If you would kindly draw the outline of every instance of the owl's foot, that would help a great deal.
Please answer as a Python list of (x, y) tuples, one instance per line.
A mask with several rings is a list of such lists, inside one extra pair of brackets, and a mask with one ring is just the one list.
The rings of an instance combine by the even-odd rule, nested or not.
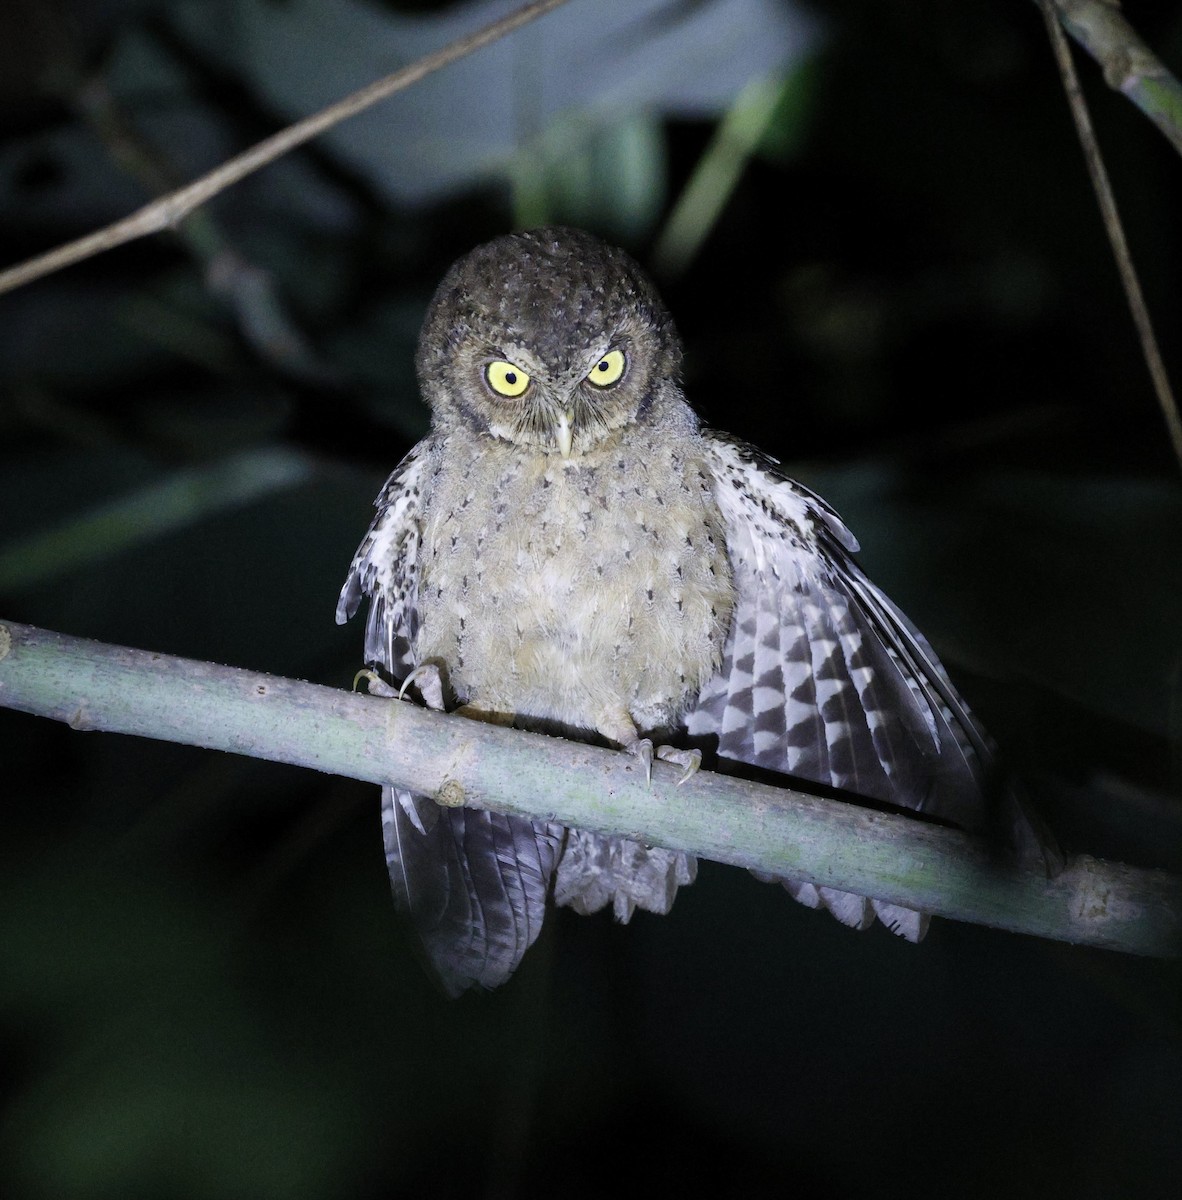
[(357, 692), (359, 682), (364, 678), (367, 682), (367, 693), (382, 698), (396, 698), (400, 694), (398, 690), (385, 682), (375, 671), (369, 668), (363, 668), (356, 673), (352, 685), (352, 691)]
[(437, 662), (424, 662), (414, 668), (404, 680), (397, 692), (397, 697), (404, 700), (408, 687), (415, 686), (419, 692), (426, 707), (435, 711), (445, 711), (443, 688), (443, 676)]
[(646, 783), (651, 785), (652, 765), (655, 758), (683, 767), (683, 773), (676, 786), (683, 784), (699, 769), (702, 756), (699, 750), (688, 750), (664, 744), (655, 748), (651, 738), (641, 738), (631, 715), (622, 707), (604, 710), (597, 723), (598, 732), (628, 753), (639, 759), (644, 766)]
[(690, 778), (700, 767), (702, 756), (700, 751), (695, 749), (688, 750), (666, 745), (654, 747), (653, 742), (647, 738), (638, 738), (624, 746), (625, 750), (641, 760), (645, 768), (646, 783), (651, 784), (652, 765), (655, 758), (682, 767), (683, 773), (676, 783), (679, 787)]
[(644, 768), (646, 784), (651, 785), (652, 766), (654, 755), (654, 746), (650, 739), (637, 737), (623, 747), (625, 751), (639, 759)]
[(683, 767), (683, 772), (676, 785), (680, 787), (699, 770), (702, 759), (702, 751), (695, 749), (683, 749), (667, 745), (663, 745), (656, 748), (656, 755), (660, 760)]
[(426, 706), (437, 711), (444, 711), (442, 672), (435, 663), (424, 663), (413, 670), (399, 686), (391, 686), (375, 671), (369, 668), (358, 670), (353, 681), (353, 690), (357, 691), (359, 680), (366, 680), (368, 694), (389, 699), (405, 699), (408, 688), (414, 685), (418, 690)]

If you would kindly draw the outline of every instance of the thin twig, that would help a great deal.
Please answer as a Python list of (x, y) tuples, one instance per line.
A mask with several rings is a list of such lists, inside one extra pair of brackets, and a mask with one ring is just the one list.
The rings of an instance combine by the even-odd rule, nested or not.
[[(176, 231), (193, 256), (201, 263), (209, 291), (226, 299), (237, 318), (239, 330), (259, 356), (290, 375), (312, 382), (330, 383), (333, 372), (318, 359), (285, 309), (271, 273), (248, 259), (234, 246), (208, 210), (189, 214)], [(102, 76), (95, 75), (77, 90), (77, 105), (119, 167), (152, 194), (170, 191), (182, 182), (167, 154), (140, 134)]]
[(1150, 376), (1178, 462), (1182, 467), (1182, 418), (1167, 375), (1125, 236), (1110, 183), (1090, 120), (1067, 40), (1060, 25), (1054, 0), (1039, 0), (1090, 175)]
[(629, 838), (764, 872), (872, 896), (934, 914), (1055, 939), (1142, 954), (1175, 956), (1182, 952), (1182, 878), (1078, 855), (1053, 879), (1041, 870), (1004, 861), (976, 838), (905, 815), (874, 811), (852, 804), (702, 771), (678, 786), (680, 769), (657, 763), (650, 788), (635, 756), (418, 709), (414, 706), (257, 673), (98, 643), (0, 620), (0, 705), (63, 721), (78, 729), (127, 733), (276, 760), (377, 783), (395, 783), (450, 805), (462, 804)]
[(185, 186), (154, 201), (124, 219), (0, 273), (0, 295), (67, 266), (136, 239), (171, 228), (212, 197), (295, 148), (367, 108), (566, 3), (568, 0), (536, 0), (481, 29), (461, 38), (275, 134)]

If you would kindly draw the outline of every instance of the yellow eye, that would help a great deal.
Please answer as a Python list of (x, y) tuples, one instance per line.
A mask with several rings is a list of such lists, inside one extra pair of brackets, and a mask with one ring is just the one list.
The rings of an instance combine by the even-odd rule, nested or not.
[(618, 349), (613, 349), (603, 356), (595, 365), (587, 377), (588, 381), (600, 387), (610, 386), (619, 381), (625, 371), (626, 361), (624, 353)]
[(529, 386), (530, 376), (512, 363), (502, 360), (494, 360), (485, 367), (485, 377), (492, 390), (502, 396), (512, 398), (520, 397)]

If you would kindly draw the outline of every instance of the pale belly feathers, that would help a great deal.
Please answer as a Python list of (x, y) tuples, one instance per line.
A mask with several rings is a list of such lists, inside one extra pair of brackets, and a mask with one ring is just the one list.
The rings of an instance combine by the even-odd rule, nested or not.
[(448, 486), (427, 488), (426, 495), (462, 495), (459, 504), (426, 508), (419, 592), (420, 625), (415, 643), (415, 661), (442, 660), (458, 702), (573, 731), (608, 733), (621, 709), (644, 735), (671, 726), (719, 665), (733, 606), (731, 576), (712, 479), (691, 438), (683, 452), (658, 451), (638, 437), (630, 448), (574, 462), (483, 440), (461, 447), (453, 443), (435, 458), (437, 474), (454, 474)]

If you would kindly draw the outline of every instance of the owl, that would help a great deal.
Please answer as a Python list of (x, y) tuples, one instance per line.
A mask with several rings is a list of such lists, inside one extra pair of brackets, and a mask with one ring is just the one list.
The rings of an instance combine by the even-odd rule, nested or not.
[[(855, 539), (832, 508), (752, 446), (701, 425), (679, 387), (681, 348), (671, 317), (645, 275), (627, 254), (577, 229), (544, 228), (496, 239), (471, 251), (448, 271), (428, 308), (415, 361), (432, 428), (389, 477), (340, 595), (336, 620), (344, 623), (369, 598), (364, 660), (395, 688), (414, 684), (428, 705), (619, 748), (650, 766), (655, 755), (693, 771), (704, 755), (713, 769), (808, 781), (979, 831), (988, 823), (992, 748), (926, 640), (858, 567)], [(623, 922), (638, 908), (663, 914), (697, 871), (692, 856), (546, 822), (440, 805), (403, 789), (387, 786), (381, 799), (385, 847), (396, 903), (408, 916), (447, 991), (503, 984), (537, 936), (549, 901), (589, 913), (608, 907)], [(792, 880), (780, 880), (794, 898), (860, 930), (876, 921), (914, 942), (926, 932), (927, 916), (878, 900)]]

